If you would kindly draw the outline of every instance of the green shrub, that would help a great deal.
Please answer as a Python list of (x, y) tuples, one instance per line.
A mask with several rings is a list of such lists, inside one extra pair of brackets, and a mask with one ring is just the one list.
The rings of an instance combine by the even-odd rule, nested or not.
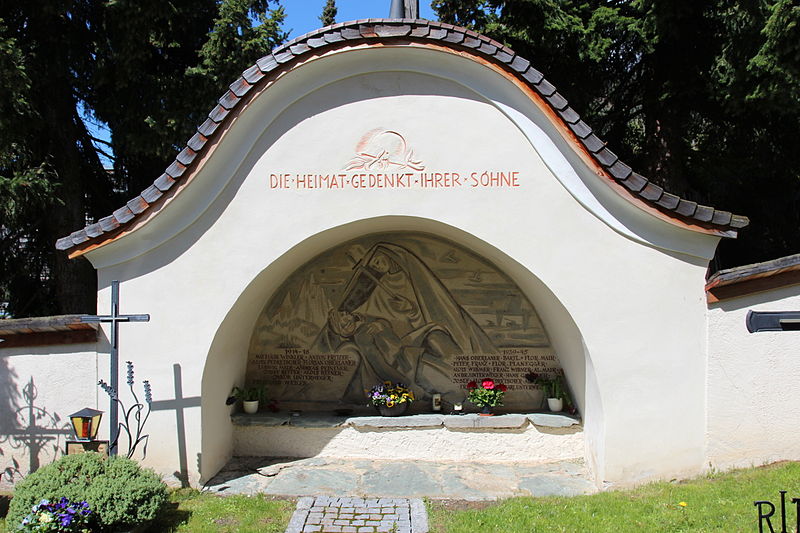
[(7, 517), (7, 526), (14, 529), (30, 511), (31, 507), (44, 499), (56, 501), (65, 496), (71, 501), (88, 501), (98, 531), (113, 531), (128, 528), (153, 520), (162, 506), (167, 500), (167, 487), (153, 471), (141, 468), (135, 461), (122, 457), (105, 458), (99, 454), (90, 452), (76, 455), (65, 456), (29, 475), (16, 486)]

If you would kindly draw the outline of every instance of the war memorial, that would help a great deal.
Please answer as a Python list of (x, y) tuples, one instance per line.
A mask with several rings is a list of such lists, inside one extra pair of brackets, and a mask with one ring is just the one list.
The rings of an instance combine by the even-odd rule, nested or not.
[[(749, 220), (720, 206), (699, 205), (661, 189), (620, 160), (533, 63), (499, 43), (463, 28), (410, 17), (336, 23), (292, 40), (256, 62), (232, 83), (186, 146), (144, 192), (104, 218), (57, 241), (61, 253), (88, 259), (97, 271), (97, 320), (77, 316), (11, 320), (0, 329), (1, 400), (0, 457), (6, 484), (63, 454), (69, 414), (86, 406), (108, 412), (108, 399), (96, 382), (114, 383), (109, 364), (118, 350), (120, 390), (125, 394), (125, 360), (135, 363), (135, 388), (146, 378), (153, 390), (145, 463), (174, 484), (202, 485), (236, 456), (404, 459), (460, 463), (574, 461), (583, 465), (598, 488), (693, 476), (708, 471), (800, 458), (800, 441), (783, 429), (800, 424), (800, 403), (785, 394), (800, 379), (794, 331), (800, 302), (800, 259), (794, 257), (705, 276), (719, 240), (735, 238)], [(364, 392), (384, 381), (407, 383), (417, 399), (402, 417), (377, 417)], [(494, 417), (455, 414), (456, 406), (475, 414), (479, 409), (465, 401), (468, 383), (488, 377), (509, 389)], [(525, 376), (563, 371), (572, 412), (548, 413), (542, 388)], [(234, 388), (263, 386), (270, 402), (252, 416), (228, 400)]]

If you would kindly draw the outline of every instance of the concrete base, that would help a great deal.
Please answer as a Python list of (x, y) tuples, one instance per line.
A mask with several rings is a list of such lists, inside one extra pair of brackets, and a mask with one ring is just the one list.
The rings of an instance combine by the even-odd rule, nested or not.
[(444, 461), (469, 462), (475, 461), (544, 463), (582, 460), (584, 456), (584, 442), (581, 423), (572, 417), (553, 415), (507, 415), (488, 417), (473, 415), (454, 416), (442, 415), (418, 415), (402, 417), (365, 417), (345, 418), (311, 414), (297, 417), (282, 415), (234, 416), (234, 455), (244, 456), (360, 458), (376, 460), (430, 460), (434, 458)]

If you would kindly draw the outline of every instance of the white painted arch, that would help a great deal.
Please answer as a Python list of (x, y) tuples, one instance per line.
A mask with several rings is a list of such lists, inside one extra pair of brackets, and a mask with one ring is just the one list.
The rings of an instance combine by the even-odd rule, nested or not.
[[(235, 302), (216, 332), (205, 362), (202, 385), (202, 451), (201, 472), (214, 474), (233, 453), (233, 430), (230, 419), (230, 409), (223, 404), (232, 387), (244, 384), (246, 363), (250, 338), (256, 318), (273, 293), (294, 271), (319, 254), (343, 242), (372, 233), (391, 231), (410, 231), (434, 234), (466, 247), (474, 253), (491, 261), (510, 277), (534, 306), (548, 333), (552, 346), (559, 357), (577, 405), (584, 418), (587, 430), (584, 434), (592, 443), (599, 439), (591, 433), (602, 427), (602, 402), (596, 392), (595, 377), (586, 373), (592, 367), (588, 351), (577, 326), (565, 307), (547, 286), (524, 266), (493, 246), (460, 229), (430, 219), (388, 216), (357, 221), (321, 232), (298, 243), (258, 274)], [(524, 460), (524, 449), (519, 452)], [(589, 453), (588, 458), (593, 460), (593, 454)]]

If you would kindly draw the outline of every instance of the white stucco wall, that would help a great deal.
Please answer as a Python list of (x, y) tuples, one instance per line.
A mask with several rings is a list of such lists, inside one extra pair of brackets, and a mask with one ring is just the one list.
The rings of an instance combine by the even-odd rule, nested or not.
[[(315, 60), (282, 77), (235, 121), (210, 160), (187, 187), (149, 223), (133, 233), (87, 254), (99, 272), (99, 309), (108, 308), (111, 279), (121, 280), (122, 313), (151, 313), (151, 322), (126, 327), (123, 350), (135, 358), (138, 374), (151, 380), (156, 401), (174, 398), (173, 365), (181, 365), (183, 398), (202, 398), (202, 408), (187, 407), (182, 429), (174, 410), (156, 411), (150, 419), (152, 439), (147, 463), (168, 475), (185, 461), (192, 482), (213, 475), (234, 451), (233, 434), (224, 400), (233, 385), (243, 383), (247, 347), (256, 316), (273, 291), (297, 266), (340, 241), (376, 231), (409, 230), (434, 232), (473, 249), (505, 270), (537, 308), (565, 369), (585, 420), (586, 457), (600, 482), (627, 483), (699, 472), (704, 461), (706, 337), (704, 275), (718, 238), (674, 226), (645, 213), (610, 190), (580, 160), (548, 120), (514, 84), (484, 66), (459, 56), (431, 50), (383, 48), (342, 52)], [(376, 127), (400, 131), (430, 171), (518, 170), (520, 188), (270, 190), (269, 173), (336, 172), (351, 158), (360, 136)]]
[[(69, 415), (86, 407), (107, 411), (107, 406), (98, 395), (96, 384), (98, 377), (98, 359), (95, 344), (72, 344), (56, 346), (5, 348), (0, 343), (0, 471), (2, 475), (0, 489), (7, 489), (22, 477), (39, 466), (43, 466), (62, 456), (65, 446), (65, 440), (73, 438)], [(107, 438), (107, 431), (99, 437)]]
[(780, 460), (800, 460), (800, 440), (792, 429), (800, 425), (800, 403), (796, 398), (797, 385), (800, 381), (800, 331), (761, 332), (749, 333), (744, 325), (747, 311), (797, 311), (800, 307), (800, 284), (721, 301), (709, 306), (709, 355), (707, 384), (708, 396), (707, 462), (709, 467), (717, 469), (756, 466)]

